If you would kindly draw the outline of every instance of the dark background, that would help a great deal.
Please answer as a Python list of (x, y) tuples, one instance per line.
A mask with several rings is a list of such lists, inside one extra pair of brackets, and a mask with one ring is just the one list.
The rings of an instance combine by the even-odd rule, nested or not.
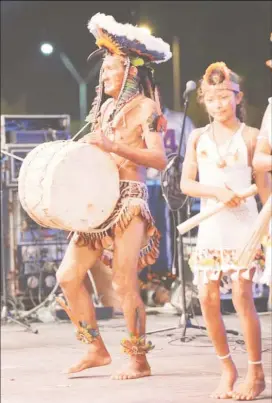
[[(140, 25), (145, 23), (152, 28), (152, 33), (171, 44), (174, 35), (180, 38), (181, 73), (182, 92), (188, 80), (199, 80), (210, 63), (217, 61), (225, 61), (228, 66), (244, 78), (244, 90), (248, 107), (248, 123), (258, 127), (267, 103), (267, 99), (271, 94), (271, 73), (265, 65), (265, 61), (270, 58), (271, 2), (265, 1), (124, 1), (1, 1), (1, 113), (55, 114), (68, 113), (74, 121), (79, 119), (78, 95), (78, 85), (55, 53), (49, 57), (43, 56), (39, 51), (40, 42), (51, 41), (60, 50), (65, 51), (83, 78), (87, 76), (89, 67), (86, 61), (87, 55), (96, 48), (94, 38), (87, 28), (88, 20), (97, 12), (113, 15), (118, 22), (127, 22)], [(173, 87), (172, 60), (158, 66), (156, 70), (156, 77), (160, 84), (164, 101), (168, 107), (173, 108)], [(197, 105), (193, 96), (189, 112), (196, 126), (203, 125), (206, 121), (205, 112)], [(98, 76), (89, 84), (89, 106), (90, 106)]]

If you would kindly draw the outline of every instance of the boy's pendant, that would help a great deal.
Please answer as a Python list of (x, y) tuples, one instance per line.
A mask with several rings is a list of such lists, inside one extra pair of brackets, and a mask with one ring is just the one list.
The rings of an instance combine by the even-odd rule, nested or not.
[(219, 168), (223, 168), (226, 167), (227, 163), (226, 162), (223, 158), (219, 157), (217, 160), (217, 163), (216, 163)]

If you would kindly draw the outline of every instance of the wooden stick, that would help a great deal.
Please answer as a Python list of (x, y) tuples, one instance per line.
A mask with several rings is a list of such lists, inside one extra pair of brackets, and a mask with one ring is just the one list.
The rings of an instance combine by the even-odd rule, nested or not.
[[(210, 207), (199, 213), (182, 223), (177, 226), (178, 231), (182, 235), (198, 225), (203, 221), (206, 219), (223, 210), (226, 206), (223, 202), (219, 202), (214, 206)], [(237, 195), (243, 198), (246, 198), (254, 195), (258, 192), (257, 188), (256, 184), (252, 185), (248, 188), (240, 192), (236, 192)]]
[(24, 159), (13, 154), (8, 152), (1, 149), (1, 153), (2, 153), (13, 158), (18, 160), (23, 161)]
[(271, 219), (272, 196), (272, 194), (264, 205), (259, 215), (245, 241), (244, 246), (239, 254), (238, 259), (238, 265), (244, 268), (248, 268), (250, 264), (254, 258), (259, 244), (260, 244), (263, 237), (267, 232), (270, 219)]

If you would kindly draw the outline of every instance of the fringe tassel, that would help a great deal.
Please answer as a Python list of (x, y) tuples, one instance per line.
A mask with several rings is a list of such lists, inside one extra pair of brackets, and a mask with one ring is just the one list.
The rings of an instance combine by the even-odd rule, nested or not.
[(114, 237), (122, 235), (122, 234), (135, 216), (141, 216), (147, 223), (147, 234), (149, 237), (148, 244), (141, 249), (138, 266), (138, 270), (140, 270), (148, 265), (154, 264), (159, 255), (159, 247), (161, 235), (155, 226), (154, 222), (146, 202), (141, 202), (137, 201), (137, 204), (132, 198), (123, 209), (120, 214), (117, 222), (112, 225), (112, 227), (107, 230), (96, 233), (78, 233), (74, 241), (79, 246), (88, 246), (89, 248), (94, 250), (99, 249), (103, 249), (105, 250), (101, 257), (101, 261), (108, 266), (112, 266), (113, 253), (110, 249), (113, 247), (114, 241)]

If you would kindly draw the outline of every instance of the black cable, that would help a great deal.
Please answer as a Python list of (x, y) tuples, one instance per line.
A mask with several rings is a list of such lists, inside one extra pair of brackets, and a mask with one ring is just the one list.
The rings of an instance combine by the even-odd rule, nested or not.
[[(171, 271), (172, 269), (172, 274), (176, 274), (175, 275), (177, 274), (176, 264), (177, 248), (177, 244), (176, 240), (177, 236), (177, 224), (175, 216), (175, 214), (171, 209), (170, 211), (172, 215), (174, 230), (174, 235), (173, 233), (174, 241), (174, 246), (173, 251), (172, 264)], [(175, 270), (175, 273), (174, 272)]]

